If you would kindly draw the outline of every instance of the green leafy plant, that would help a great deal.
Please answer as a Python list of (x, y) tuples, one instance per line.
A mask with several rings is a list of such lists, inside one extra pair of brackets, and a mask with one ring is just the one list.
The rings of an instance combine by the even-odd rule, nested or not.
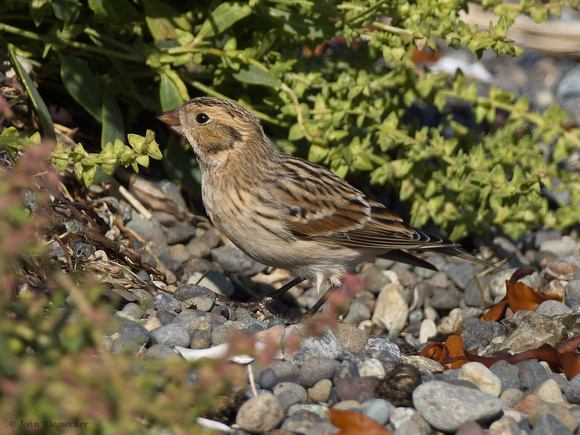
[[(145, 137), (133, 134), (128, 135), (128, 140), (130, 147), (117, 139), (106, 144), (100, 153), (89, 153), (85, 151), (83, 145), (79, 144), (74, 148), (65, 145), (61, 142), (57, 143), (50, 156), (51, 161), (59, 171), (63, 171), (72, 163), (74, 172), (78, 179), (83, 181), (87, 187), (92, 184), (99, 168), (109, 175), (113, 173), (116, 164), (120, 164), (126, 167), (131, 166), (134, 171), (139, 172), (139, 165), (146, 167), (149, 165), (149, 158), (158, 159), (162, 158), (158, 145), (155, 141), (153, 131), (148, 131)], [(14, 157), (21, 150), (40, 142), (40, 135), (36, 134), (29, 138), (22, 138), (15, 128), (12, 127), (4, 130), (0, 136), (0, 150), (5, 150)]]
[[(195, 95), (204, 94), (235, 99), (258, 113), (274, 142), (289, 152), (300, 152), (328, 166), (339, 175), (363, 177), (386, 188), (385, 192), (413, 204), (410, 210), (413, 223), (421, 226), (430, 220), (456, 238), (498, 224), (514, 238), (540, 224), (565, 229), (578, 213), (580, 182), (578, 174), (566, 172), (558, 165), (580, 141), (578, 129), (567, 131), (561, 126), (566, 113), (555, 106), (543, 114), (531, 112), (526, 100), (492, 87), (485, 96), (461, 75), (422, 74), (411, 59), (415, 49), (437, 49), (437, 40), (452, 48), (466, 47), (480, 56), (485, 50), (513, 56), (522, 53), (506, 35), (518, 14), (530, 15), (537, 23), (560, 14), (562, 6), (578, 7), (576, 2), (495, 1), (473, 2), (469, 1), (394, 3), (386, 0), (303, 2), (296, 4), (281, 0), (206, 2), (186, 11), (180, 3), (155, 0), (104, 2), (62, 2), (10, 0), (1, 10), (0, 32), (18, 54), (30, 59), (52, 81), (62, 81), (69, 95), (103, 126), (103, 134), (114, 135), (100, 141), (104, 145), (122, 137), (122, 120), (131, 121), (142, 111), (157, 112), (174, 108)], [(408, 116), (417, 103), (435, 106), (444, 115), (451, 100), (468, 106), (476, 123), (481, 125), (477, 132), (453, 121), (450, 113), (438, 126), (424, 127)], [(483, 30), (466, 24), (459, 14), (477, 3), (499, 16), (498, 22)], [(539, 192), (555, 178), (562, 181), (559, 188), (568, 190), (571, 202), (553, 211)], [(186, 173), (193, 164), (167, 155), (165, 164), (175, 173)], [(507, 113), (507, 125), (499, 127), (494, 120), (498, 110)], [(452, 127), (453, 137), (443, 135), (444, 126)], [(542, 159), (543, 146), (554, 150)]]

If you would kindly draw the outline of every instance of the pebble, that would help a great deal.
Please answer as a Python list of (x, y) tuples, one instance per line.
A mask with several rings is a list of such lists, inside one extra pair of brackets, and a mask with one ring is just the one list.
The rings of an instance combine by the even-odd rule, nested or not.
[(188, 330), (184, 326), (176, 324), (167, 324), (151, 331), (151, 339), (153, 344), (161, 344), (171, 348), (171, 347), (178, 346), (186, 347), (190, 345), (191, 339)]
[(517, 366), (512, 364), (507, 363), (505, 360), (501, 360), (496, 363), (490, 368), (491, 372), (497, 376), (501, 380), (502, 391), (505, 391), (509, 389), (514, 389), (519, 391), (520, 387), (519, 375), (519, 371)]
[[(330, 329), (325, 329), (321, 336), (305, 337), (301, 342), (297, 353), (286, 346), (284, 350), (284, 359), (292, 361), (296, 360), (299, 363), (304, 361), (313, 356), (333, 360), (341, 356), (342, 350), (338, 341)], [(282, 345), (294, 339), (293, 337), (303, 337), (305, 333), (304, 325), (291, 325), (286, 330), (281, 341)]]
[(333, 384), (330, 379), (322, 379), (315, 384), (309, 390), (309, 396), (311, 402), (324, 402), (328, 401), (331, 391)]
[(137, 322), (117, 316), (116, 319), (116, 325), (109, 335), (111, 339), (110, 351), (115, 354), (116, 353), (126, 352), (131, 354), (135, 354), (145, 345), (150, 342), (150, 333), (144, 326)]
[(264, 388), (271, 388), (275, 385), (281, 382), (289, 382), (297, 380), (300, 373), (300, 369), (296, 365), (291, 362), (285, 361), (273, 361), (269, 366), (269, 367), (262, 371), (259, 376), (259, 384)]
[(374, 391), (379, 381), (377, 378), (371, 377), (347, 377), (335, 383), (335, 389), (337, 397), (340, 401), (349, 400), (354, 400), (360, 403), (365, 401), (374, 399), (375, 395)]
[(246, 276), (252, 276), (257, 274), (266, 270), (267, 266), (253, 260), (238, 248), (234, 245), (230, 244), (216, 248), (211, 251), (211, 256), (212, 260), (220, 264), (226, 272), (238, 274)]
[(533, 407), (529, 414), (529, 421), (532, 427), (534, 428), (544, 414), (549, 414), (566, 427), (569, 431), (574, 432), (578, 429), (578, 420), (571, 414), (566, 405), (562, 404), (542, 402)]
[(537, 361), (522, 361), (516, 364), (518, 368), (518, 376), (520, 383), (520, 389), (525, 393), (532, 392), (544, 381), (547, 376), (547, 373), (544, 367)]
[(404, 327), (408, 317), (409, 309), (407, 303), (402, 294), (402, 287), (397, 283), (389, 283), (381, 289), (377, 298), (375, 309), (372, 318), (373, 323), (382, 327), (388, 331), (390, 337), (395, 337)]
[(198, 284), (209, 289), (216, 293), (230, 298), (234, 292), (234, 286), (223, 273), (215, 269), (207, 272), (194, 272), (188, 279), (186, 284)]
[(284, 417), (284, 411), (278, 399), (272, 393), (264, 393), (250, 399), (243, 404), (238, 411), (236, 418), (236, 424), (242, 429), (249, 432), (256, 433), (254, 432), (263, 433), (272, 430), (281, 423)]
[(305, 387), (310, 387), (323, 379), (332, 379), (336, 370), (340, 364), (338, 361), (331, 359), (319, 357), (310, 357), (303, 362), (299, 372), (298, 380), (300, 384)]
[(159, 310), (157, 311), (164, 310), (170, 312), (180, 313), (182, 310), (181, 304), (172, 296), (168, 294), (163, 292), (159, 292), (154, 296), (153, 301), (153, 305), (154, 309)]
[(353, 352), (358, 352), (362, 351), (367, 343), (369, 337), (365, 332), (355, 326), (355, 325), (343, 323), (339, 323), (333, 330), (334, 335), (338, 341), (339, 345), (343, 350), (347, 350)]
[(385, 425), (389, 421), (391, 413), (391, 409), (394, 407), (386, 400), (382, 399), (373, 399), (366, 401), (361, 404), (361, 410), (367, 417), (371, 418), (380, 424)]
[(466, 380), (473, 383), (475, 385), (482, 391), (490, 394), (494, 396), (499, 397), (502, 387), (501, 380), (483, 364), (476, 362), (470, 362), (463, 365), (460, 369), (458, 377), (459, 380)]
[(531, 435), (573, 435), (573, 432), (571, 431), (555, 417), (548, 413), (542, 415), (534, 426), (533, 430), (531, 431)]
[(521, 435), (522, 432), (517, 423), (514, 419), (510, 417), (504, 416), (499, 419), (491, 424), (489, 428), (489, 435)]
[(564, 399), (560, 388), (554, 379), (546, 379), (533, 393), (545, 402), (563, 403)]
[(572, 380), (570, 380), (564, 388), (563, 392), (568, 403), (575, 404), (580, 404), (580, 376), (576, 375)]
[(302, 386), (297, 384), (293, 382), (280, 382), (273, 387), (272, 391), (274, 395), (278, 400), (284, 411), (287, 411), (289, 407), (295, 404), (300, 403), (306, 403), (308, 398), (308, 393)]
[(490, 394), (469, 388), (439, 381), (431, 381), (419, 385), (413, 393), (413, 404), (422, 417), (434, 428), (445, 432), (455, 432), (466, 422), (471, 420), (484, 423), (493, 421), (502, 414), (502, 402), (496, 397)]

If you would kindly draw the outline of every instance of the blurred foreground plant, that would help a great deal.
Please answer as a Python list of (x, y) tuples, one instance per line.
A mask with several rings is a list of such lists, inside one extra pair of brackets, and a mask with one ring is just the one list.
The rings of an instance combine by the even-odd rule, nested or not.
[[(279, 0), (205, 2), (190, 10), (178, 1), (143, 0), (139, 2), (118, 0), (113, 8), (108, 2), (60, 2), (12, 0), (0, 7), (0, 32), (15, 53), (32, 60), (42, 80), (62, 84), (71, 98), (103, 126), (102, 145), (123, 137), (124, 121), (133, 121), (144, 111), (148, 116), (178, 106), (195, 94), (233, 98), (257, 112), (275, 142), (289, 152), (301, 152), (313, 160), (327, 165), (340, 176), (356, 176), (384, 186), (384, 194), (403, 199), (410, 207), (412, 223), (421, 226), (431, 221), (457, 238), (498, 225), (515, 238), (540, 225), (563, 229), (576, 222), (580, 205), (580, 175), (562, 167), (567, 156), (580, 145), (579, 129), (566, 130), (563, 125), (567, 113), (555, 106), (541, 114), (532, 111), (527, 101), (492, 86), (481, 92), (459, 72), (453, 76), (425, 72), (412, 60), (415, 52), (428, 49), (436, 52), (438, 43), (454, 49), (466, 47), (479, 56), (488, 49), (499, 55), (519, 55), (522, 51), (505, 35), (517, 16), (528, 15), (538, 23), (559, 15), (563, 6), (578, 7), (577, 1), (468, 1), (395, 3), (385, 0), (305, 2), (295, 4)], [(186, 181), (194, 166), (193, 158), (172, 145), (163, 160), (171, 175)], [(500, 18), (485, 29), (467, 25), (460, 14), (474, 5), (482, 5)], [(570, 198), (551, 209), (541, 191), (551, 187), (552, 179), (560, 183), (555, 193)], [(455, 121), (452, 106), (459, 104), (469, 113), (470, 120), (462, 124)], [(423, 108), (436, 108), (436, 123), (425, 125)], [(497, 121), (498, 113), (506, 114), (504, 124)]]

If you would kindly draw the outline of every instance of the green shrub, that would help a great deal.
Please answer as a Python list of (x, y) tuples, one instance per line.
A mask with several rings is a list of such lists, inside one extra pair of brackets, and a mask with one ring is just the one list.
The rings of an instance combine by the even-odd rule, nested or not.
[[(275, 144), (289, 152), (302, 152), (314, 161), (323, 163), (341, 176), (356, 175), (386, 187), (385, 192), (411, 204), (412, 223), (421, 226), (431, 220), (457, 238), (496, 224), (515, 237), (541, 224), (563, 229), (578, 220), (580, 177), (557, 166), (580, 141), (579, 130), (565, 131), (561, 125), (567, 114), (554, 105), (545, 114), (531, 113), (527, 101), (492, 87), (484, 97), (460, 73), (451, 78), (443, 74), (420, 74), (410, 58), (416, 48), (436, 49), (436, 37), (452, 48), (465, 46), (480, 56), (485, 49), (512, 56), (522, 53), (505, 34), (517, 15), (526, 13), (537, 22), (559, 15), (562, 5), (578, 6), (576, 2), (488, 1), (479, 3), (501, 17), (486, 30), (467, 26), (458, 16), (472, 4), (464, 1), (399, 3), (384, 0), (348, 1), (302, 1), (196, 2), (193, 11), (179, 3), (156, 0), (128, 1), (59, 2), (10, 0), (1, 9), (0, 33), (17, 53), (33, 61), (43, 79), (63, 83), (70, 96), (103, 125), (103, 145), (123, 137), (123, 117), (128, 124), (142, 111), (158, 112), (174, 108), (193, 96), (204, 94), (234, 99), (258, 112)], [(490, 123), (488, 131), (474, 131), (453, 121), (450, 116), (440, 126), (419, 128), (416, 122), (408, 122), (409, 109), (417, 102), (435, 106), (444, 114), (450, 99), (468, 105), (477, 123)], [(560, 178), (571, 197), (571, 204), (551, 211), (539, 190), (553, 178)], [(176, 175), (191, 172), (192, 163), (168, 154), (166, 163)], [(497, 110), (508, 112), (507, 124), (499, 128), (495, 122)], [(454, 131), (453, 137), (443, 137), (442, 130), (447, 123)], [(546, 160), (542, 158), (542, 146), (553, 147)], [(333, 37), (336, 47), (322, 50)]]

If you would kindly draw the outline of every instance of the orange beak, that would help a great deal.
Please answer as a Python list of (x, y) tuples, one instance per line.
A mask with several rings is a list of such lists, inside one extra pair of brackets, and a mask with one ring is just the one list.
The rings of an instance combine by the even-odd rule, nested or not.
[(179, 118), (178, 109), (174, 109), (169, 111), (168, 111), (156, 117), (158, 118), (159, 120), (172, 127), (176, 127), (178, 128), (181, 126)]

